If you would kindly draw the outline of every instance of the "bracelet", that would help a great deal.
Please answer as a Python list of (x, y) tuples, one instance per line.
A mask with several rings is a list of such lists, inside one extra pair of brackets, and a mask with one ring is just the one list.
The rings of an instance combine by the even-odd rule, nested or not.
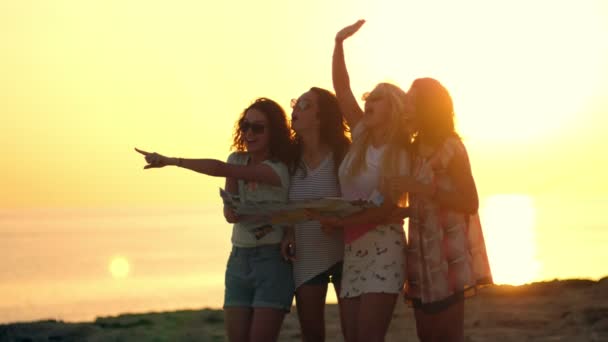
[(180, 167), (182, 167), (183, 163), (183, 159), (182, 158), (178, 158), (177, 166)]

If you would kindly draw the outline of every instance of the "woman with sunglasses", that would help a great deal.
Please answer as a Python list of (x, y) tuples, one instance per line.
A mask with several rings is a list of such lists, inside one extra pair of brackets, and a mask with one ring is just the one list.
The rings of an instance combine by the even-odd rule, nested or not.
[(339, 105), (352, 132), (352, 144), (339, 169), (339, 179), (342, 197), (349, 200), (370, 200), (380, 205), (343, 218), (314, 215), (328, 232), (343, 229), (345, 241), (344, 261), (340, 295), (342, 303), (346, 341), (383, 341), (391, 320), (397, 298), (403, 287), (405, 259), (405, 237), (402, 219), (392, 220), (390, 216), (399, 211), (399, 204), (403, 204), (400, 194), (390, 193), (383, 179), (408, 174), (409, 167), (407, 130), (405, 113), (406, 93), (397, 86), (386, 83), (379, 83), (366, 98), (364, 111), (360, 108), (352, 92), (344, 58), (343, 41), (359, 30), (365, 21), (360, 21), (345, 28), (336, 34), (332, 70), (333, 82)]
[[(284, 232), (282, 227), (269, 223), (249, 222), (239, 217), (229, 208), (224, 207), (224, 214), (227, 221), (233, 223), (232, 240), (233, 247), (227, 264), (224, 303), (226, 332), (230, 341), (276, 341), (285, 315), (290, 310), (293, 298), (294, 286), (291, 264), (282, 257), (280, 247)], [(190, 159), (165, 157), (159, 154), (136, 150), (144, 155), (147, 163), (144, 169), (157, 168), (172, 165), (208, 175), (226, 178), (226, 191), (239, 197), (239, 201), (287, 201), (290, 178), (288, 166), (293, 164), (292, 139), (285, 112), (276, 102), (265, 98), (260, 98), (244, 110), (237, 122), (232, 148), (236, 151), (229, 156), (227, 163), (212, 159)]]
[[(324, 89), (314, 87), (292, 101), (292, 128), (295, 134), (295, 156), (298, 162), (295, 174), (291, 178), (289, 194), (289, 200), (312, 200), (327, 197), (339, 197), (338, 168), (350, 144), (345, 123), (335, 95)], [(324, 316), (326, 296), (329, 282), (333, 283), (334, 290), (339, 296), (344, 244), (341, 234), (328, 235), (324, 234), (318, 221), (309, 221), (295, 225), (283, 242), (284, 256), (293, 262), (297, 311), (302, 333), (302, 341), (321, 342), (325, 340), (325, 325)], [(289, 255), (288, 250), (289, 245), (295, 249), (295, 254)]]
[(478, 196), (467, 152), (454, 127), (454, 111), (452, 99), (446, 88), (433, 78), (422, 78), (414, 80), (408, 93), (412, 110), (416, 135), (413, 147), (413, 171), (411, 176), (397, 178), (391, 182), (395, 190), (409, 193), (411, 212), (409, 223), (407, 266), (408, 275), (405, 297), (414, 307), (418, 338), (423, 342), (446, 341), (464, 341), (464, 298), (473, 294), (478, 286), (493, 284), (478, 212)]

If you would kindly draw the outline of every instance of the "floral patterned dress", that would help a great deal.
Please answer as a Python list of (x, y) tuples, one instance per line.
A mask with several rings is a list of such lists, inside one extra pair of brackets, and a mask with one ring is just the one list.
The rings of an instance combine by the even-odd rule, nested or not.
[[(492, 284), (492, 277), (487, 256), (484, 239), (478, 214), (469, 215), (442, 207), (433, 198), (410, 195), (410, 205), (413, 210), (409, 223), (407, 258), (407, 277), (404, 289), (405, 298), (413, 302), (414, 306), (431, 313), (441, 311), (456, 300), (474, 293), (476, 286)], [(454, 185), (447, 172), (447, 167), (454, 158), (464, 158), (466, 166), (470, 168), (467, 152), (460, 139), (456, 137), (449, 137), (440, 147), (433, 151), (425, 151), (419, 149), (413, 164), (413, 176), (422, 184), (433, 184), (438, 190), (449, 191), (454, 189)]]

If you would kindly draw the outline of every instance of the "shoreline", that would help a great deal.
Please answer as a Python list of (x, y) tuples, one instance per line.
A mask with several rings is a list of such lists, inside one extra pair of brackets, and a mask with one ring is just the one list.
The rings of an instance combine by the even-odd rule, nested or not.
[[(581, 279), (554, 280), (523, 285), (494, 285), (480, 289), (475, 296), (467, 299), (465, 305), (465, 333), (468, 341), (482, 341), (497, 340), (498, 335), (502, 341), (540, 340), (595, 341), (608, 340), (608, 276), (597, 281)], [(100, 317), (91, 322), (66, 322), (58, 320), (45, 320), (28, 322), (0, 323), (0, 341), (95, 341), (116, 340), (139, 341), (224, 341), (223, 313), (221, 309), (205, 308), (200, 309), (126, 314)], [(399, 298), (385, 341), (416, 340), (415, 325), (412, 309)], [(328, 341), (342, 341), (337, 304), (327, 304), (326, 309), (326, 333)], [(294, 306), (283, 323), (279, 341), (300, 341), (299, 325), (296, 310)]]

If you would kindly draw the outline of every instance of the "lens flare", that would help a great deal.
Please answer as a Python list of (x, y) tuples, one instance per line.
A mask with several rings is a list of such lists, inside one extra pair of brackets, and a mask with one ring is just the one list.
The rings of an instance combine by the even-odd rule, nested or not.
[(126, 278), (128, 275), (130, 271), (130, 265), (127, 259), (121, 256), (113, 257), (109, 265), (109, 270), (111, 274), (114, 278)]
[(480, 211), (489, 259), (492, 269), (494, 281), (499, 284), (519, 285), (537, 280), (540, 264), (536, 257), (535, 223), (536, 211), (533, 200), (530, 196), (522, 194), (497, 194), (489, 197), (485, 200)]

